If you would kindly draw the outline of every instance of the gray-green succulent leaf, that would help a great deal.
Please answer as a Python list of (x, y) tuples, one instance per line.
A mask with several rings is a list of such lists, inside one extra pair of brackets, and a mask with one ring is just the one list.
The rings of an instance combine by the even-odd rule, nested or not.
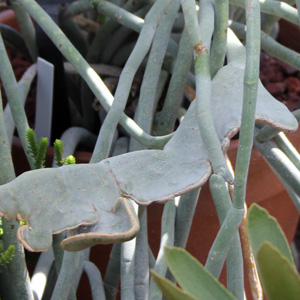
[[(62, 248), (71, 251), (77, 251), (97, 244), (121, 242), (131, 239), (138, 234), (139, 226), (138, 219), (130, 202), (132, 200), (141, 205), (148, 205), (154, 202), (164, 202), (204, 184), (208, 179), (212, 171), (207, 150), (201, 138), (198, 125), (195, 104), (192, 102), (182, 122), (171, 139), (162, 150), (145, 150), (128, 153), (107, 159), (95, 164), (69, 165), (54, 169), (44, 169), (26, 172), (11, 182), (0, 187), (0, 214), (9, 219), (26, 220), (26, 225), (21, 226), (18, 231), (18, 239), (30, 251), (45, 251), (52, 245), (52, 235), (69, 229), (74, 229), (73, 234), (62, 242)], [(219, 70), (212, 82), (212, 113), (216, 130), (224, 151), (226, 151), (230, 138), (240, 129), (243, 100), (243, 81), (245, 65), (243, 58), (244, 49), (231, 34), (229, 38), (228, 57), (228, 64)], [(256, 121), (265, 123), (286, 131), (295, 131), (298, 126), (297, 121), (284, 105), (271, 96), (260, 82), (258, 89), (258, 95), (256, 111)], [(88, 226), (88, 230), (83, 230), (84, 226)]]

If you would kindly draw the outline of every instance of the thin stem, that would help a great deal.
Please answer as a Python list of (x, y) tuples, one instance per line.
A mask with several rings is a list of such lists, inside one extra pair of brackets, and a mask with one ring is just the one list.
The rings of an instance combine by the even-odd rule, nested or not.
[(135, 297), (138, 299), (142, 299), (149, 294), (149, 253), (147, 250), (149, 246), (148, 243), (148, 237), (147, 214), (147, 207), (143, 206), (139, 206), (139, 212), (138, 212), (140, 227), (140, 231), (136, 239), (135, 267)]
[(200, 6), (201, 8), (199, 14), (199, 24), (200, 28), (202, 31), (202, 38), (203, 40), (205, 45), (210, 46), (211, 39), (215, 28), (214, 29), (215, 23), (215, 17), (214, 19), (215, 13), (214, 8), (213, 1), (209, 0), (200, 0)]
[(234, 187), (235, 187), (233, 198), (233, 206), (238, 209), (242, 209), (244, 208), (248, 171), (251, 153), (253, 142), (257, 94), (259, 77), (260, 42), (260, 36), (256, 33), (260, 31), (260, 8), (258, 0), (253, 0), (249, 2), (247, 12), (248, 17), (247, 22), (246, 56), (246, 64), (244, 78), (244, 95), (241, 124), (239, 144), (236, 163)]
[[(100, 75), (104, 75), (114, 77), (119, 77), (121, 73), (122, 69), (114, 66), (113, 65), (97, 64), (90, 64), (91, 68), (92, 68)], [(66, 73), (73, 74), (77, 74), (77, 72), (75, 68), (68, 62), (64, 62), (64, 68)]]
[[(240, 231), (240, 235), (237, 232), (237, 237), (234, 238), (231, 248), (226, 259), (227, 282), (227, 286), (228, 290), (232, 292), (238, 299), (245, 300), (244, 285), (244, 278), (243, 251), (241, 242), (243, 237), (239, 236), (243, 234)], [(227, 187), (230, 197), (230, 206), (232, 205), (232, 201), (234, 189), (234, 185), (227, 185), (226, 189)], [(226, 161), (229, 169), (234, 177), (234, 171), (230, 160), (226, 154)], [(245, 211), (247, 207), (245, 204)], [(244, 216), (245, 218), (245, 213)]]
[[(151, 132), (156, 103), (155, 99), (157, 87), (159, 82), (159, 76), (167, 48), (171, 31), (180, 5), (180, 0), (175, 0), (161, 20), (158, 26), (154, 37), (153, 42), (147, 64), (143, 78), (138, 105), (135, 116), (135, 120), (147, 133)], [(141, 149), (143, 148), (134, 141), (132, 141), (132, 145), (137, 149)], [(174, 73), (172, 77), (173, 79)]]
[[(120, 271), (121, 277), (120, 275), (121, 281), (121, 299), (128, 300), (134, 300), (135, 298), (135, 282), (134, 278), (135, 268), (135, 261), (136, 243), (136, 239), (126, 242), (122, 243), (121, 246), (121, 256)], [(137, 212), (137, 204), (134, 204), (135, 209)]]
[(68, 5), (68, 6), (65, 10), (62, 16), (62, 18), (66, 19), (79, 14), (93, 10), (94, 10), (94, 6), (95, 0), (80, 0), (78, 1), (74, 1)]
[(175, 229), (175, 237), (174, 246), (185, 248), (187, 243), (190, 231), (194, 216), (195, 211), (198, 201), (201, 188), (198, 188), (191, 191), (180, 196), (178, 203), (174, 202), (177, 204), (176, 210)]
[(63, 260), (64, 252), (64, 251), (61, 246), (61, 243), (64, 239), (64, 235), (62, 234), (57, 234), (53, 235), (53, 241), (52, 246), (55, 259), (55, 266), (57, 274), (60, 272)]
[(33, 292), (35, 296), (35, 300), (41, 300), (43, 297), (45, 290), (50, 271), (54, 260), (53, 252), (52, 249), (51, 249), (46, 252), (41, 253), (41, 254), (35, 267), (34, 272), (31, 279), (31, 286), (33, 290)]
[(268, 164), (270, 165), (277, 176), (280, 176), (281, 181), (291, 187), (294, 192), (298, 195), (300, 195), (300, 172), (297, 168), (281, 150), (277, 146), (274, 142), (270, 141), (264, 142), (265, 143), (260, 143), (254, 139), (254, 143), (255, 147), (259, 150), (264, 157)]
[(228, 0), (218, 0), (214, 2), (215, 12), (215, 28), (213, 36), (213, 40), (211, 48), (211, 73), (212, 79), (219, 69), (223, 66), (225, 58), (226, 51), (227, 37), (228, 17), (229, 11), (229, 5)]
[(83, 56), (85, 56), (88, 50), (88, 45), (87, 41), (80, 28), (75, 22), (73, 19), (69, 19), (60, 21), (60, 19), (59, 22), (60, 27), (76, 48)]
[(274, 139), (276, 143), (279, 147), (285, 154), (296, 167), (300, 170), (300, 155), (298, 152), (283, 132), (280, 132)]
[(159, 135), (167, 134), (173, 131), (175, 126), (176, 118), (176, 114), (182, 103), (184, 91), (188, 76), (192, 60), (192, 48), (187, 30), (185, 28), (181, 36), (178, 52), (174, 68), (163, 107), (162, 111), (158, 114), (157, 118), (158, 128), (156, 132), (158, 136)]
[(34, 163), (32, 158), (29, 152), (29, 147), (27, 143), (26, 136), (26, 132), (29, 127), (27, 119), (19, 91), (16, 79), (14, 75), (12, 67), (5, 49), (2, 37), (0, 32), (0, 54), (1, 62), (0, 75), (7, 97), (8, 101), (18, 132), (25, 153), (28, 161), (32, 169), (34, 168)]
[(300, 17), (300, 1), (298, 0), (294, 1), (296, 2), (296, 5), (298, 13), (299, 19)]
[[(174, 246), (185, 248), (188, 240), (195, 212), (198, 201), (201, 188), (198, 188), (186, 193), (175, 199), (175, 203), (176, 209), (175, 219)], [(174, 282), (175, 280), (171, 273), (168, 271), (165, 277)]]
[(89, 261), (84, 261), (83, 266), (83, 268), (88, 277), (92, 294), (92, 299), (95, 300), (105, 300), (105, 294), (102, 279), (101, 274), (99, 270), (95, 264)]
[[(202, 41), (201, 30), (197, 20), (196, 5), (194, 0), (185, 1), (181, 0), (182, 8), (184, 13), (187, 31), (188, 31), (194, 50), (195, 69), (196, 81), (196, 111), (198, 116), (197, 120), (199, 125), (201, 136), (207, 148), (211, 163), (213, 168), (213, 172), (222, 176), (228, 182), (233, 182), (232, 176), (227, 167), (224, 155), (222, 151), (220, 141), (216, 132), (211, 111), (211, 81), (210, 70), (209, 51), (210, 39)], [(203, 28), (202, 28), (203, 32), (207, 31)]]
[(31, 57), (24, 40), (23, 36), (16, 30), (9, 26), (5, 24), (0, 24), (0, 29), (5, 45), (8, 45), (22, 54), (26, 60), (31, 61), (32, 61)]
[(136, 15), (129, 12), (125, 9), (119, 7), (109, 2), (105, 1), (98, 1), (97, 7), (97, 11), (100, 13), (104, 14), (112, 19), (116, 19), (118, 23), (126, 27), (131, 29), (136, 32), (139, 32), (144, 23), (144, 20)]
[(194, 0), (190, 0), (184, 1), (182, 0), (181, 3), (184, 16), (185, 24), (185, 26), (189, 34), (191, 43), (193, 47), (197, 45), (202, 43), (202, 36), (201, 31), (199, 27), (199, 25), (196, 8), (196, 4)]
[[(103, 50), (107, 42), (107, 37), (109, 37), (114, 30), (119, 26), (118, 20), (116, 18), (112, 18), (101, 26), (97, 32), (89, 48), (88, 53), (86, 58), (88, 62), (96, 62), (98, 61)], [(136, 1), (132, 0), (131, 1), (127, 1), (123, 7), (122, 13), (128, 15), (127, 20), (129, 20), (132, 25), (128, 25), (131, 29), (134, 28), (140, 32), (141, 28), (144, 23), (144, 20), (138, 17), (128, 17), (131, 16), (130, 12), (132, 12), (136, 9), (139, 9), (143, 2), (134, 3)], [(120, 8), (115, 7), (116, 11)]]
[[(127, 41), (129, 36), (132, 34), (132, 30), (129, 28), (125, 27), (121, 27), (117, 29), (116, 29), (111, 37), (106, 38), (106, 42), (100, 60), (103, 63), (107, 63), (111, 61), (111, 59), (118, 49)], [(151, 6), (152, 5), (146, 5), (136, 12), (135, 11), (135, 15), (141, 18), (144, 18)]]
[[(87, 83), (97, 98), (101, 103), (107, 112), (110, 108), (113, 101), (113, 97), (101, 79), (97, 74), (88, 64), (80, 54), (74, 47), (54, 22), (36, 2), (32, 0), (17, 0), (29, 13), (41, 27), (56, 46), (66, 58), (75, 68), (82, 77)], [(168, 142), (172, 135), (160, 137), (153, 137), (143, 131), (133, 120), (128, 118), (123, 112), (120, 119), (120, 124), (124, 127), (127, 132), (145, 146), (151, 148), (161, 148)]]
[[(156, 262), (154, 267), (154, 271), (161, 276), (165, 276), (167, 269), (167, 265), (163, 257), (164, 253), (164, 249), (166, 246), (170, 247), (174, 247), (174, 225), (176, 210), (175, 202), (176, 201), (172, 200), (165, 203), (162, 219), (161, 238), (159, 251)], [(162, 299), (162, 292), (155, 283), (152, 276), (150, 279), (150, 289), (149, 298), (150, 300), (157, 299)]]
[[(244, 283), (243, 260), (240, 238), (237, 230), (233, 238), (231, 247), (229, 251), (226, 259), (227, 277), (227, 281), (228, 289), (239, 299), (244, 300)], [(224, 180), (222, 177), (216, 175), (212, 175), (209, 182), (210, 186), (211, 195), (212, 195), (217, 212), (220, 223), (222, 225), (225, 219), (228, 212), (232, 206), (231, 199)], [(216, 275), (220, 274), (222, 269), (223, 265), (215, 265), (207, 263), (207, 267), (213, 269)]]
[(120, 280), (120, 260), (121, 248), (121, 244), (114, 244), (110, 254), (110, 257), (108, 265), (106, 271), (104, 279), (104, 286), (106, 298), (107, 300), (111, 300), (115, 299), (118, 291), (118, 288)]
[[(37, 70), (36, 65), (37, 64), (33, 64), (32, 66), (27, 69), (18, 83), (18, 88), (22, 103), (24, 105), (30, 90), (31, 84), (36, 75)], [(10, 107), (8, 104), (5, 108), (4, 113), (4, 119), (7, 132), (7, 135), (9, 140), (9, 144), (12, 145), (12, 141), (15, 128), (15, 124), (13, 118)]]
[(136, 72), (146, 55), (151, 45), (155, 32), (157, 26), (161, 16), (172, 0), (168, 0), (166, 1), (157, 1), (153, 6), (145, 18), (145, 22), (135, 47), (125, 65), (120, 77), (118, 86), (115, 95), (114, 101), (102, 125), (95, 149), (93, 155), (93, 160), (94, 158), (98, 161), (108, 156), (115, 130), (119, 122), (126, 105), (133, 79)]
[[(263, 12), (276, 16), (276, 17), (285, 19), (292, 23), (297, 24), (295, 25), (300, 25), (297, 9), (284, 2), (276, 1), (264, 0), (260, 0), (259, 3), (261, 12)], [(230, 4), (240, 7), (245, 8), (245, 2), (242, 0), (230, 0)]]
[(25, 11), (18, 5), (16, 0), (12, 0), (11, 3), (13, 9), (16, 15), (17, 20), (21, 31), (25, 41), (27, 47), (30, 53), (33, 62), (37, 61), (38, 54), (38, 50), (36, 40), (36, 35), (35, 28), (29, 15), (26, 11)]
[[(261, 16), (261, 29), (267, 34), (271, 34), (273, 29), (277, 26), (278, 26), (277, 22), (281, 19), (277, 17), (270, 14), (264, 13), (262, 13)], [(294, 0), (285, 0), (284, 3), (286, 3), (292, 6), (295, 2)], [(266, 1), (270, 2), (269, 0)]]
[(300, 198), (299, 196), (293, 189), (289, 184), (289, 183), (284, 180), (280, 175), (281, 174), (277, 173), (277, 176), (280, 180), (284, 186), (289, 195), (295, 206), (298, 212), (300, 213)]
[(80, 260), (81, 252), (71, 252), (65, 251), (64, 254), (62, 266), (58, 276), (58, 278), (52, 295), (51, 300), (67, 300), (72, 287), (74, 283), (77, 270), (79, 266)]
[(244, 209), (237, 209), (232, 206), (229, 210), (224, 221), (210, 250), (208, 256), (205, 267), (208, 270), (217, 278), (219, 277), (221, 271), (228, 253), (233, 242), (242, 219), (244, 214)]
[(244, 293), (245, 295), (244, 286), (244, 276), (243, 255), (241, 245), (241, 241), (238, 231), (232, 242), (232, 244), (226, 259), (227, 282), (227, 286), (228, 290), (240, 300), (245, 300)]
[(299, 53), (290, 49), (279, 43), (270, 36), (266, 34), (263, 32), (261, 32), (261, 41), (262, 49), (269, 54), (274, 57), (300, 70), (300, 62)]
[[(120, 25), (118, 21), (122, 19), (123, 24), (127, 26), (120, 29), (129, 31), (130, 33), (132, 29), (140, 31), (144, 20), (130, 13), (132, 11), (141, 5), (135, 5), (133, 1), (129, 1), (121, 8), (111, 3), (106, 4), (108, 3), (103, 1), (102, 6), (99, 8), (103, 14), (111, 17), (110, 20), (100, 27), (92, 41), (86, 56), (86, 60), (89, 62), (95, 63), (99, 61), (103, 51), (106, 47), (107, 44), (111, 45), (110, 40), (110, 36), (115, 36), (116, 32), (114, 32)], [(92, 103), (94, 100), (93, 94), (86, 83), (82, 81), (81, 86), (81, 90), (82, 110), (85, 123), (85, 126), (92, 131), (95, 130), (95, 124), (97, 124), (97, 115), (92, 107)], [(99, 1), (95, 1), (95, 8), (99, 3)], [(107, 10), (106, 8), (107, 4), (108, 6)], [(114, 34), (112, 35), (112, 31)]]
[[(8, 249), (9, 245), (15, 245), (15, 255), (13, 259), (7, 266), (8, 271), (10, 275), (11, 280), (9, 283), (8, 291), (15, 290), (16, 299), (25, 299), (23, 300), (33, 299), (33, 296), (30, 285), (29, 277), (25, 261), (24, 250), (17, 238), (17, 231), (19, 227), (19, 223), (15, 221), (8, 221), (2, 218), (3, 236), (2, 238), (4, 243), (4, 247)], [(3, 116), (2, 101), (1, 91), (0, 94), (0, 145), (1, 143), (0, 152), (0, 185), (7, 183), (11, 181), (15, 178), (15, 174), (12, 162), (12, 159), (10, 151), (10, 146), (7, 135)]]
[[(300, 58), (298, 53), (282, 45), (265, 33), (261, 31), (261, 47), (265, 52), (274, 57), (300, 70)], [(241, 24), (236, 22), (232, 22), (231, 21), (230, 26), (234, 31), (241, 39), (244, 39), (246, 35), (246, 28), (244, 24)]]

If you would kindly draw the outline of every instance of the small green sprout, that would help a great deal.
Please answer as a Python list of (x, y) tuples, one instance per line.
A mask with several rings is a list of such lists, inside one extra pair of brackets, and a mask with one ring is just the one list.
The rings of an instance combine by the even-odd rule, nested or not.
[(64, 162), (62, 157), (63, 153), (63, 144), (61, 140), (57, 139), (56, 139), (54, 143), (54, 156), (56, 161), (56, 165), (59, 167), (64, 165)]
[(31, 155), (34, 160), (34, 165), (35, 169), (45, 168), (45, 165), (46, 151), (48, 143), (48, 138), (43, 137), (37, 142), (36, 134), (35, 133), (33, 129), (28, 129), (26, 132), (26, 136), (30, 151)]
[[(33, 156), (35, 169), (45, 168), (45, 164), (46, 152), (48, 143), (48, 139), (44, 137), (41, 138), (39, 142), (37, 142), (36, 134), (35, 133), (33, 129), (28, 129), (26, 133), (26, 136), (30, 151), (32, 158)], [(76, 164), (76, 160), (74, 156), (72, 155), (67, 156), (69, 157), (63, 158), (63, 144), (61, 140), (57, 139), (56, 139), (54, 143), (54, 156), (56, 161), (56, 165), (59, 167), (64, 165), (75, 164)]]
[(74, 156), (72, 155), (70, 155), (65, 158), (64, 159), (64, 165), (76, 164), (76, 160)]
[(76, 164), (76, 160), (74, 156), (72, 155), (67, 156), (69, 157), (63, 158), (63, 144), (61, 140), (57, 139), (56, 139), (54, 143), (54, 154), (56, 162), (56, 165), (59, 167), (64, 165), (75, 164)]

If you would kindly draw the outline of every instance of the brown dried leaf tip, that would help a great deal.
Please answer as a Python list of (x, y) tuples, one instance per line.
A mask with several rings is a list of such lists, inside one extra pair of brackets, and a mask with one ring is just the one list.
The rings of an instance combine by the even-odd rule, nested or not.
[(206, 47), (204, 45), (200, 44), (196, 44), (194, 47), (194, 51), (196, 52), (196, 54), (202, 55), (201, 56), (205, 54)]

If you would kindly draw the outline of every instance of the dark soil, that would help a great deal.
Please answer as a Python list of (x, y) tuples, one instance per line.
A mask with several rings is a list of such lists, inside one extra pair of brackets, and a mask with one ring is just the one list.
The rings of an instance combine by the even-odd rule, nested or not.
[(268, 91), (277, 99), (283, 103), (292, 111), (300, 108), (300, 74), (298, 70), (291, 66), (274, 58), (263, 52), (262, 51), (260, 62), (260, 78), (263, 84)]

